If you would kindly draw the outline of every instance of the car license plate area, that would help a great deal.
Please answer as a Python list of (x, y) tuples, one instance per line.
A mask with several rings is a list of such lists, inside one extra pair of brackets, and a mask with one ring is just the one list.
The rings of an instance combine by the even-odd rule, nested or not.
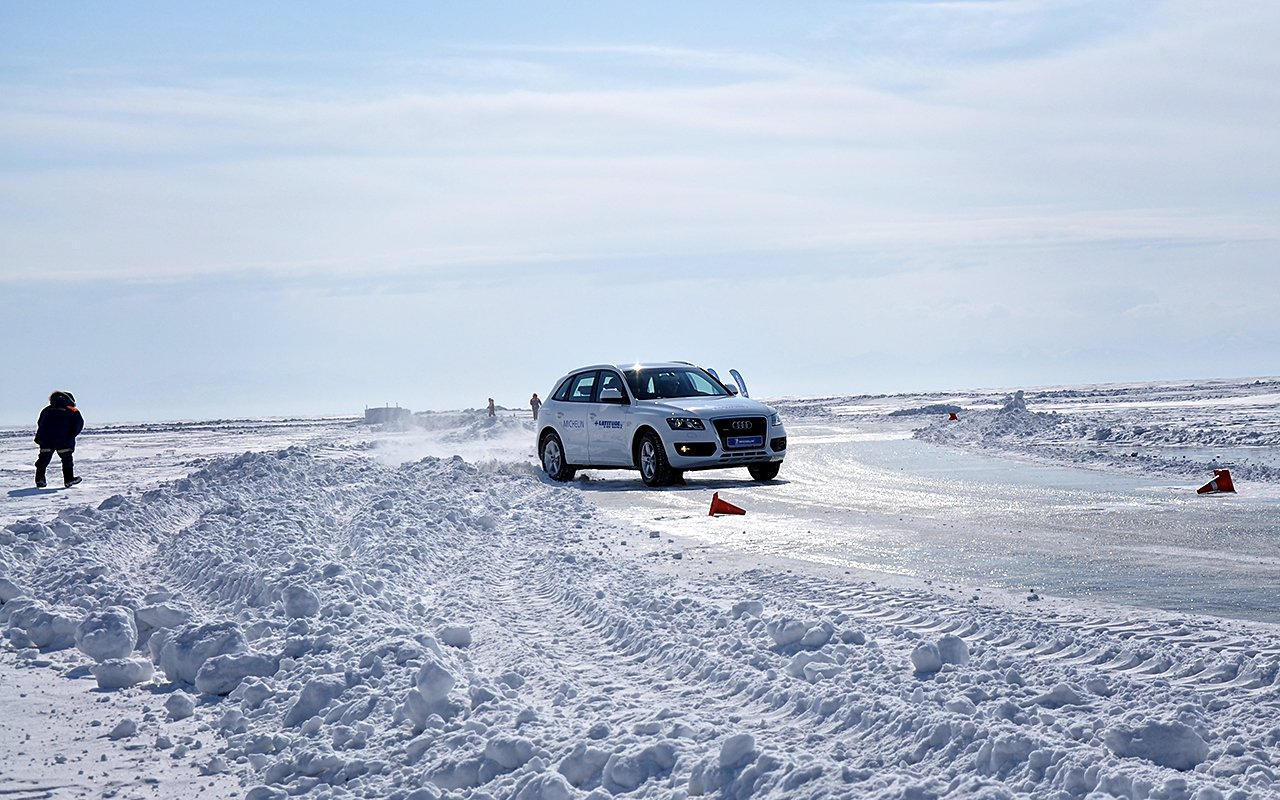
[(726, 447), (732, 449), (758, 448), (763, 446), (763, 436), (732, 436), (726, 438)]

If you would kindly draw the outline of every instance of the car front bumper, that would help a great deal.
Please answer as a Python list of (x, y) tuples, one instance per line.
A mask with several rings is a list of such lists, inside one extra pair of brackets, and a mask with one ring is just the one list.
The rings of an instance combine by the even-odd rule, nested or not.
[(692, 431), (681, 431), (675, 440), (666, 444), (667, 456), (672, 468), (680, 470), (699, 470), (734, 467), (752, 464), (783, 461), (786, 455), (787, 440), (785, 432), (774, 430), (761, 447), (726, 449), (713, 431), (707, 431), (704, 436)]

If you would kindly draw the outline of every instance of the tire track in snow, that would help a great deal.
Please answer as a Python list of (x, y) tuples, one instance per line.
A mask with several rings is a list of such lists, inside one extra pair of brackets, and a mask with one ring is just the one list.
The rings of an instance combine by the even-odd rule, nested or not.
[[(1016, 628), (1009, 625), (1008, 612), (990, 614), (972, 605), (963, 605), (939, 595), (910, 590), (866, 589), (833, 592), (810, 579), (788, 579), (798, 590), (823, 593), (811, 606), (922, 634), (955, 633), (1000, 651), (1032, 656), (1039, 662), (1086, 668), (1147, 681), (1166, 680), (1196, 691), (1217, 693), (1234, 692), (1249, 696), (1271, 696), (1280, 688), (1280, 631), (1260, 638), (1256, 630), (1246, 637), (1221, 628), (1225, 623), (1215, 620), (1201, 622), (1171, 615), (1167, 621), (1113, 621), (1080, 614), (1058, 615), (1051, 619), (1023, 613)], [(896, 608), (904, 602), (917, 610), (913, 613)]]

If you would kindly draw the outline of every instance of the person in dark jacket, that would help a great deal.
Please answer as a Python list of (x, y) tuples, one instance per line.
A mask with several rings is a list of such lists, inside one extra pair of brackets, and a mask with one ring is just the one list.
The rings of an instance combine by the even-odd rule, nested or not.
[(55, 452), (60, 456), (65, 487), (69, 487), (80, 482), (81, 478), (74, 476), (73, 457), (76, 436), (82, 431), (84, 423), (82, 415), (75, 406), (75, 399), (69, 391), (56, 390), (50, 396), (48, 406), (43, 409), (39, 417), (35, 441), (41, 449), (36, 464), (36, 487), (41, 488), (46, 486), (46, 470)]

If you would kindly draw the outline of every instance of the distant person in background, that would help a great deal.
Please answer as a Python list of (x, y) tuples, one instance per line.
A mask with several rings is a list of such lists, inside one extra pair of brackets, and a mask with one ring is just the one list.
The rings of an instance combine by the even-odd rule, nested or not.
[(487, 405), (488, 416), (492, 417), (496, 415), (494, 399), (492, 398), (488, 398), (488, 407)]
[(537, 420), (542, 403), (537, 393), (534, 393), (530, 400), (530, 404), (532, 411), (533, 419)]
[(50, 396), (48, 406), (43, 409), (39, 416), (35, 442), (41, 447), (36, 463), (36, 486), (43, 489), (46, 485), (46, 470), (55, 452), (60, 456), (65, 487), (69, 487), (81, 482), (81, 478), (74, 476), (73, 457), (76, 436), (82, 431), (84, 423), (82, 415), (75, 406), (75, 399), (69, 391), (56, 390)]

